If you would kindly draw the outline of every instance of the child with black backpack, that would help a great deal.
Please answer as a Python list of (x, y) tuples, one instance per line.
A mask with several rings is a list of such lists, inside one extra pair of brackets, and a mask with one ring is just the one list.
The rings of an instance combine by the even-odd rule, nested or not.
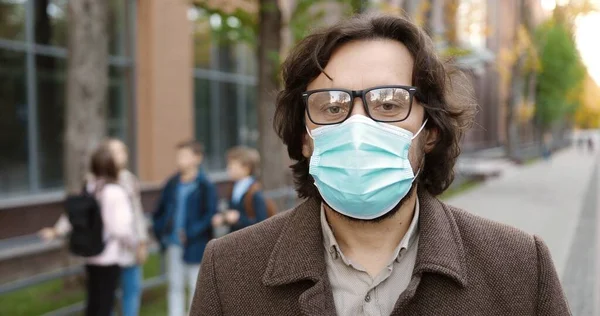
[[(121, 141), (115, 138), (109, 138), (101, 146), (107, 146), (110, 150), (118, 170), (118, 183), (127, 193), (133, 209), (134, 221), (133, 225), (136, 231), (137, 248), (122, 253), (121, 268), (121, 287), (122, 291), (121, 302), (121, 316), (138, 316), (141, 300), (143, 276), (142, 267), (148, 256), (148, 223), (145, 217), (142, 205), (139, 181), (135, 175), (127, 169), (128, 163), (128, 150), (126, 145)], [(54, 228), (44, 228), (39, 232), (43, 240), (50, 240), (58, 237), (58, 232), (70, 232), (72, 226), (69, 221), (69, 217), (66, 211), (59, 219)], [(78, 197), (68, 199), (67, 203), (68, 209), (81, 209), (80, 203), (87, 201), (91, 204), (97, 204), (94, 197), (88, 194), (83, 194)], [(88, 228), (95, 220), (83, 220), (84, 227), (80, 231), (87, 234), (95, 234), (100, 237), (96, 247), (102, 247), (101, 233), (94, 232), (92, 227)], [(84, 243), (81, 251), (71, 248), (72, 252), (77, 255), (84, 256), (95, 246), (90, 247), (89, 243)], [(74, 241), (95, 239), (77, 237), (75, 233), (70, 239)], [(100, 212), (92, 212), (96, 217), (96, 221), (101, 222)], [(82, 213), (77, 212), (73, 216), (77, 217)], [(93, 175), (88, 177), (93, 182)]]
[(62, 217), (54, 228), (45, 229), (41, 233), (42, 237), (47, 240), (70, 233), (69, 242), (70, 251), (74, 254), (85, 258), (86, 263), (85, 268), (87, 280), (87, 298), (86, 315), (111, 316), (123, 260), (128, 260), (126, 255), (137, 248), (136, 232), (133, 223), (134, 217), (131, 202), (125, 189), (117, 184), (118, 178), (118, 169), (109, 147), (104, 143), (92, 155), (90, 166), (93, 180), (88, 181), (82, 194), (68, 197), (65, 203), (67, 217)]

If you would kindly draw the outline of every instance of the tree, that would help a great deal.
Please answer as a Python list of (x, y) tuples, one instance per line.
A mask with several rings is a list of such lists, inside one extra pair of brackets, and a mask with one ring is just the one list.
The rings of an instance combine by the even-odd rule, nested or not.
[(285, 152), (283, 144), (274, 131), (272, 125), (275, 110), (276, 92), (279, 88), (278, 74), (279, 70), (279, 53), (281, 46), (281, 12), (276, 0), (259, 0), (258, 53), (259, 71), (258, 78), (258, 108), (259, 150), (261, 154), (261, 166), (262, 173), (261, 180), (266, 188), (273, 189), (287, 186), (289, 177)]
[(69, 24), (67, 73), (65, 150), (64, 157), (65, 186), (68, 193), (80, 192), (91, 152), (99, 143), (106, 133), (106, 107), (108, 88), (108, 34), (107, 30), (108, 6), (108, 1), (86, 0), (68, 1), (68, 14)]
[[(531, 37), (534, 27), (533, 25), (529, 1), (521, 0), (519, 4), (519, 9), (520, 17), (516, 26), (515, 24), (514, 45), (513, 50), (509, 55), (508, 65), (503, 65), (506, 69), (510, 69), (510, 83), (509, 94), (507, 102), (507, 114), (505, 118), (506, 122), (506, 153), (509, 158), (520, 159), (518, 152), (519, 144), (519, 107), (528, 95), (528, 89), (527, 80), (533, 78), (529, 75), (537, 69), (537, 55), (531, 41)], [(504, 69), (499, 72), (503, 73)]]
[(572, 115), (580, 104), (579, 99), (572, 96), (577, 95), (574, 91), (579, 88), (586, 75), (586, 70), (581, 61), (570, 27), (558, 16), (544, 24), (538, 29), (537, 33), (541, 70), (537, 78), (536, 93), (537, 98), (535, 115), (537, 124), (545, 133), (557, 123)]
[(285, 56), (290, 47), (305, 36), (311, 28), (325, 23), (326, 17), (331, 19), (331, 13), (326, 5), (333, 3), (342, 6), (340, 12), (342, 17), (356, 11), (365, 9), (367, 5), (360, 0), (337, 0), (327, 3), (317, 0), (298, 0), (285, 2), (288, 19), (284, 19), (281, 4), (278, 0), (258, 0), (258, 15), (254, 12), (253, 1), (245, 0), (228, 1), (220, 0), (201, 1), (197, 0), (193, 4), (211, 14), (219, 14), (223, 20), (232, 16), (237, 18), (242, 24), (234, 30), (225, 25), (218, 31), (233, 35), (237, 39), (255, 47), (258, 55), (258, 108), (259, 150), (261, 157), (261, 181), (266, 189), (275, 189), (287, 186), (292, 182), (288, 166), (290, 162), (285, 151), (285, 147), (274, 131), (272, 125), (275, 108), (276, 94), (280, 87), (279, 73), (280, 67), (280, 62)]
[(588, 75), (585, 79), (582, 86), (583, 90), (579, 96), (580, 98), (581, 104), (575, 113), (574, 118), (576, 126), (583, 129), (595, 129), (600, 128), (600, 105), (598, 101), (600, 98), (600, 88), (596, 82)]

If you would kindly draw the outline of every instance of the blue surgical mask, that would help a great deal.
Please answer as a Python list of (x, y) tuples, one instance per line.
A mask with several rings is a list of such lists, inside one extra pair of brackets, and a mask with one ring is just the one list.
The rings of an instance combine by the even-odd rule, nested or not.
[(325, 202), (336, 211), (351, 218), (368, 220), (377, 218), (391, 211), (409, 192), (415, 177), (409, 158), (409, 150), (412, 140), (423, 130), (426, 120), (414, 136), (410, 131), (388, 124), (376, 122), (364, 115), (354, 115), (341, 124), (319, 127), (308, 133), (313, 138), (314, 148), (310, 161), (309, 173), (313, 176), (317, 188)]

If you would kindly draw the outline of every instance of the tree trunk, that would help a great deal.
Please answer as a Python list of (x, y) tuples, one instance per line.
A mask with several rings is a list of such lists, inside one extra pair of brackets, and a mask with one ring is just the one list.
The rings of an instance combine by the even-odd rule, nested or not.
[(446, 0), (443, 2), (444, 10), (444, 18), (443, 18), (445, 26), (445, 35), (444, 37), (447, 42), (447, 45), (451, 47), (458, 47), (458, 26), (457, 22), (458, 14), (458, 8), (461, 0)]
[[(524, 65), (527, 53), (526, 51), (521, 51), (511, 70), (512, 75), (509, 95), (507, 107), (506, 126), (506, 133), (507, 137), (506, 148), (507, 157), (514, 159), (520, 159), (519, 147), (520, 147), (519, 127), (516, 113), (519, 106), (522, 102), (525, 91), (527, 88), (524, 74), (521, 72)], [(518, 34), (522, 23), (530, 37), (532, 32), (531, 18), (528, 3), (524, 0), (519, 0), (519, 13), (516, 17), (515, 26), (515, 33), (514, 37), (515, 47), (519, 47), (517, 43), (519, 35)]]
[(68, 1), (69, 34), (68, 39), (68, 46), (69, 50), (67, 72), (65, 148), (64, 158), (65, 186), (68, 193), (80, 192), (88, 166), (89, 157), (91, 153), (105, 135), (106, 129), (106, 107), (108, 88), (108, 38), (107, 25), (108, 1), (88, 0)]
[(278, 88), (279, 55), (281, 43), (281, 30), (282, 26), (280, 9), (276, 0), (259, 0), (259, 24), (258, 47), (259, 68), (258, 83), (258, 110), (259, 148), (261, 156), (261, 181), (266, 189), (275, 189), (287, 186), (289, 177), (288, 159), (283, 144), (274, 131), (273, 126), (273, 118), (275, 110), (276, 95)]

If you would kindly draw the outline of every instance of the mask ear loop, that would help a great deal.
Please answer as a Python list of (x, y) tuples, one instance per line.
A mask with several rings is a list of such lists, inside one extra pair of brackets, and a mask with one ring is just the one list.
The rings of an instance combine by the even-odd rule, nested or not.
[(308, 130), (308, 126), (305, 125), (305, 128), (309, 137), (314, 140), (314, 138), (311, 133), (309, 129)]
[(419, 135), (426, 125), (428, 121), (428, 117), (421, 126), (419, 130), (418, 129), (417, 133), (410, 139), (413, 140)]
[[(428, 118), (427, 118), (422, 125), (418, 131), (411, 139), (412, 140), (418, 136), (424, 128), (426, 125), (428, 121)], [(414, 181), (418, 176), (420, 174), (421, 168), (419, 168), (414, 176), (412, 181), (410, 182), (414, 182)]]

